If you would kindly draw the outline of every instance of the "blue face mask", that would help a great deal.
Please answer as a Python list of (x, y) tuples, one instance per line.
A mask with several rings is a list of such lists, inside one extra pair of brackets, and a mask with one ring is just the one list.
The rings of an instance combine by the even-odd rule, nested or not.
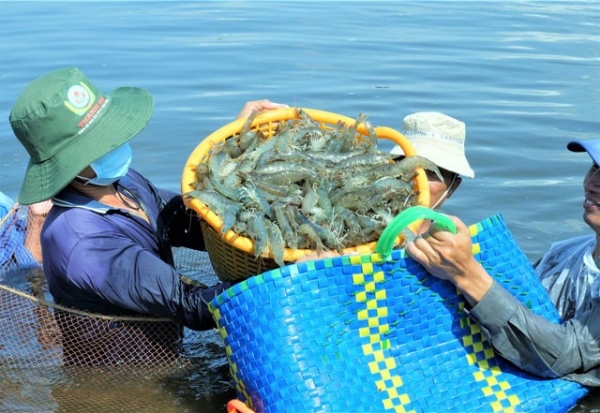
[(96, 174), (96, 177), (90, 178), (78, 177), (87, 181), (85, 185), (90, 184), (100, 186), (107, 186), (117, 181), (122, 178), (127, 174), (132, 158), (132, 150), (129, 143), (125, 143), (90, 164), (90, 166)]

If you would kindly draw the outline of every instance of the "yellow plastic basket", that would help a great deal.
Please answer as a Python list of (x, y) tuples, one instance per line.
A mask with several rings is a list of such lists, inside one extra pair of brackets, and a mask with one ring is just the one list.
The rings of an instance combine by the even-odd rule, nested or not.
[[(186, 206), (198, 213), (201, 218), (201, 226), (209, 256), (217, 274), (223, 280), (235, 280), (244, 279), (271, 269), (279, 267), (274, 261), (270, 253), (257, 259), (254, 256), (254, 240), (237, 234), (231, 230), (221, 235), (223, 220), (198, 199), (185, 197)], [(188, 159), (182, 175), (182, 194), (194, 190), (194, 185), (197, 180), (197, 166), (207, 161), (213, 146), (239, 133), (246, 122), (246, 119), (239, 119), (220, 128), (208, 136), (197, 146)], [(258, 130), (266, 137), (270, 138), (276, 133), (279, 122), (299, 118), (296, 108), (282, 108), (261, 113), (253, 121), (251, 129)], [(313, 109), (302, 108), (311, 118), (320, 123), (323, 129), (333, 129), (339, 121), (351, 127), (357, 120), (339, 114)], [(375, 127), (375, 133), (379, 139), (387, 139), (400, 146), (407, 157), (416, 155), (416, 151), (405, 136), (390, 127)], [(415, 189), (418, 193), (417, 204), (429, 207), (429, 191), (427, 178), (423, 168), (418, 168), (414, 182)], [(290, 263), (309, 253), (314, 253), (314, 250), (285, 248), (283, 261)], [(343, 253), (371, 253), (375, 250), (376, 242), (345, 248)], [(365, 124), (360, 124), (357, 129), (356, 140), (368, 142), (369, 133)]]

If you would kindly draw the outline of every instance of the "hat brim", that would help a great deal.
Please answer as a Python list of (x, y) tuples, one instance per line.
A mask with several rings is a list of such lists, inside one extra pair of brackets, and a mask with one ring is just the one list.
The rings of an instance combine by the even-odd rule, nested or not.
[(17, 201), (23, 205), (28, 205), (46, 200), (55, 195), (68, 185), (79, 173), (93, 162), (115, 148), (130, 140), (144, 129), (152, 116), (154, 104), (151, 95), (143, 89), (132, 87), (121, 87), (107, 94), (108, 105), (104, 114), (78, 139), (55, 156), (39, 163), (29, 162), (22, 186)]
[(600, 165), (600, 139), (594, 139), (592, 140), (588, 140), (572, 141), (567, 144), (567, 150), (574, 152), (587, 152), (594, 162), (598, 165)]
[[(418, 155), (426, 158), (437, 165), (439, 167), (469, 178), (474, 178), (474, 172), (467, 160), (464, 153), (455, 151), (452, 146), (445, 146), (439, 142), (429, 143), (423, 140), (411, 141), (411, 143)], [(394, 154), (402, 154), (403, 152), (399, 146), (395, 146), (390, 153)]]

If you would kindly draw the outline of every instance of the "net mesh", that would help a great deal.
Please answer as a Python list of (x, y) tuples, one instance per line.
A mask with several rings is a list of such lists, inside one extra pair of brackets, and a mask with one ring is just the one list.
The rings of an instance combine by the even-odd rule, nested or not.
[[(112, 317), (84, 312), (54, 304), (48, 291), (40, 262), (39, 229), (44, 220), (31, 218), (25, 206), (15, 205), (0, 223), (0, 379), (0, 412), (108, 412), (189, 411), (178, 402), (179, 398), (168, 395), (168, 387), (179, 381), (199, 379), (203, 383), (212, 381), (197, 377), (199, 364), (207, 367), (206, 375), (222, 370), (225, 378), (227, 365), (220, 340), (216, 332), (194, 332), (168, 320), (150, 317)], [(199, 281), (209, 285), (217, 281), (206, 253), (183, 248), (174, 248), (174, 254), (178, 270), (189, 277), (203, 276)], [(208, 387), (201, 392), (209, 394), (216, 390)], [(219, 381), (220, 391), (227, 385)], [(217, 363), (212, 369), (209, 363)]]

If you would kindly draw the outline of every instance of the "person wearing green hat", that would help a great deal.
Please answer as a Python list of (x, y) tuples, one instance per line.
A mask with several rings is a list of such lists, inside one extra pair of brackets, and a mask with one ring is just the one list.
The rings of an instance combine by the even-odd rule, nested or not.
[(478, 323), (496, 351), (511, 362), (529, 372), (542, 377), (554, 378), (561, 377), (578, 382), (587, 386), (600, 387), (600, 139), (568, 142), (567, 148), (573, 152), (587, 152), (593, 161), (583, 180), (584, 200), (582, 204), (584, 221), (592, 229), (592, 233), (553, 243), (548, 251), (534, 266), (543, 285), (547, 290), (562, 320), (560, 324), (553, 323), (535, 314), (516, 299), (496, 281), (486, 271), (473, 257), (469, 228), (457, 218), (453, 217), (459, 231), (455, 235), (445, 231), (434, 232), (430, 237), (418, 237), (407, 245), (407, 252), (434, 276), (452, 282), (462, 294), (470, 305), (469, 314)]
[[(77, 67), (66, 67), (44, 75), (29, 84), (16, 100), (9, 117), (13, 132), (28, 152), (30, 158), (17, 201), (24, 206), (51, 199), (53, 204), (44, 224), (41, 235), (43, 266), (49, 290), (57, 304), (94, 313), (124, 316), (150, 315), (173, 320), (173, 330), (167, 335), (177, 342), (183, 326), (196, 330), (206, 330), (216, 326), (206, 304), (229, 285), (220, 283), (210, 287), (190, 285), (175, 270), (171, 247), (181, 246), (204, 250), (204, 243), (194, 212), (185, 208), (181, 194), (155, 187), (150, 181), (130, 167), (132, 153), (129, 141), (146, 127), (153, 113), (153, 98), (147, 91), (136, 87), (121, 87), (104, 94)], [(76, 364), (97, 364), (126, 359), (137, 352), (122, 349), (121, 342), (94, 355), (99, 359), (88, 359), (86, 353), (77, 348), (78, 338), (97, 334), (99, 327), (91, 325), (82, 329), (83, 324), (59, 322), (63, 335), (63, 350), (66, 363)], [(245, 118), (253, 112), (288, 106), (264, 100), (246, 102), (237, 118)]]

